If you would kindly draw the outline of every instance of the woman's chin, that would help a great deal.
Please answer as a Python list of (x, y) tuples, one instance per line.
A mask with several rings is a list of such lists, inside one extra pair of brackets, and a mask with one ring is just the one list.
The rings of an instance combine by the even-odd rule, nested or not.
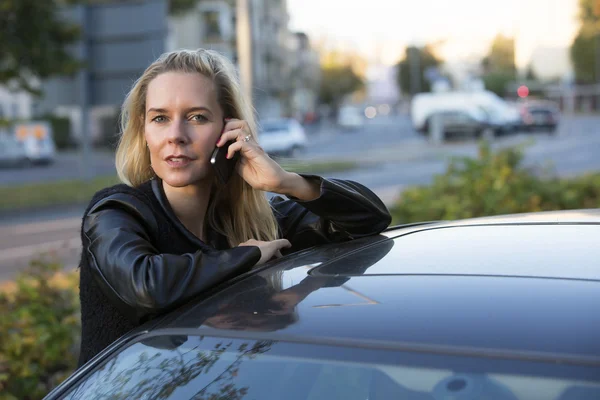
[(168, 171), (162, 178), (163, 182), (172, 187), (179, 188), (188, 186), (192, 185), (196, 185), (200, 184), (210, 178), (207, 173), (191, 173), (188, 171)]

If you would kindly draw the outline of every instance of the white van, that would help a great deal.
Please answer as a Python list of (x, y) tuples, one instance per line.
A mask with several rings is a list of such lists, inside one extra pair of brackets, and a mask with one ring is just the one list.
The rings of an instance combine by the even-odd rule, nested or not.
[(25, 165), (27, 158), (23, 144), (16, 139), (12, 134), (0, 131), (0, 166), (12, 167)]
[(31, 122), (18, 124), (14, 127), (17, 140), (22, 144), (28, 161), (33, 164), (49, 164), (54, 161), (56, 154), (56, 149), (53, 138), (52, 129), (49, 123), (43, 121), (41, 122)]
[(453, 111), (462, 111), (471, 113), (474, 108), (482, 109), (487, 116), (489, 123), (500, 127), (499, 130), (506, 131), (511, 131), (517, 128), (520, 122), (520, 116), (517, 110), (510, 106), (502, 99), (492, 92), (488, 91), (479, 91), (477, 92), (456, 92), (434, 93), (422, 93), (415, 95), (412, 101), (410, 113), (414, 129), (420, 132), (425, 132), (428, 128), (428, 120), (433, 114), (442, 112)]

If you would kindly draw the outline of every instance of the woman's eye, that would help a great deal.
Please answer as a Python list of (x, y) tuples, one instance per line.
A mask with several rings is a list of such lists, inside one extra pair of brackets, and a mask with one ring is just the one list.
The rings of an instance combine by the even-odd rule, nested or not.
[(208, 120), (206, 117), (200, 114), (196, 114), (198, 115), (193, 115), (191, 118), (191, 120), (198, 122), (204, 122)]
[(157, 116), (153, 118), (152, 121), (153, 122), (161, 123), (166, 121), (166, 118), (163, 116)]

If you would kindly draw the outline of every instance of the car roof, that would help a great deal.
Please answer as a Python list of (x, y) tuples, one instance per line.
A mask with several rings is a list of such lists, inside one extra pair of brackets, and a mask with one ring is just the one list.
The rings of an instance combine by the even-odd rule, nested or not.
[[(390, 344), (404, 348), (496, 354), (564, 362), (589, 362), (600, 366), (600, 314), (594, 304), (600, 304), (600, 248), (597, 244), (600, 233), (600, 212), (596, 210), (580, 210), (571, 212), (529, 214), (402, 226), (387, 231), (380, 235), (338, 244), (330, 244), (288, 256), (238, 280), (204, 301), (189, 305), (165, 317), (154, 329), (185, 329), (204, 335), (257, 337), (296, 341), (329, 340), (352, 343)], [(294, 304), (284, 307), (276, 293), (286, 293), (286, 299)]]

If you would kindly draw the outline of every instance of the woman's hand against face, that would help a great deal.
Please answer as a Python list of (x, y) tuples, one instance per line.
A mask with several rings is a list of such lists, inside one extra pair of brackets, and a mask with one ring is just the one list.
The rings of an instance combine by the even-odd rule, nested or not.
[(225, 119), (226, 123), (223, 134), (217, 144), (218, 148), (224, 145), (229, 141), (236, 141), (228, 148), (228, 158), (232, 158), (236, 152), (240, 153), (240, 158), (237, 167), (237, 171), (244, 180), (255, 189), (264, 191), (277, 192), (289, 174), (267, 155), (252, 135), (246, 122), (242, 120), (232, 119)]
[(281, 239), (270, 241), (259, 241), (252, 239), (238, 245), (240, 246), (255, 246), (259, 248), (261, 252), (261, 257), (255, 266), (261, 265), (272, 259), (274, 257), (278, 258), (282, 256), (281, 249), (292, 247), (290, 243), (287, 239)]

